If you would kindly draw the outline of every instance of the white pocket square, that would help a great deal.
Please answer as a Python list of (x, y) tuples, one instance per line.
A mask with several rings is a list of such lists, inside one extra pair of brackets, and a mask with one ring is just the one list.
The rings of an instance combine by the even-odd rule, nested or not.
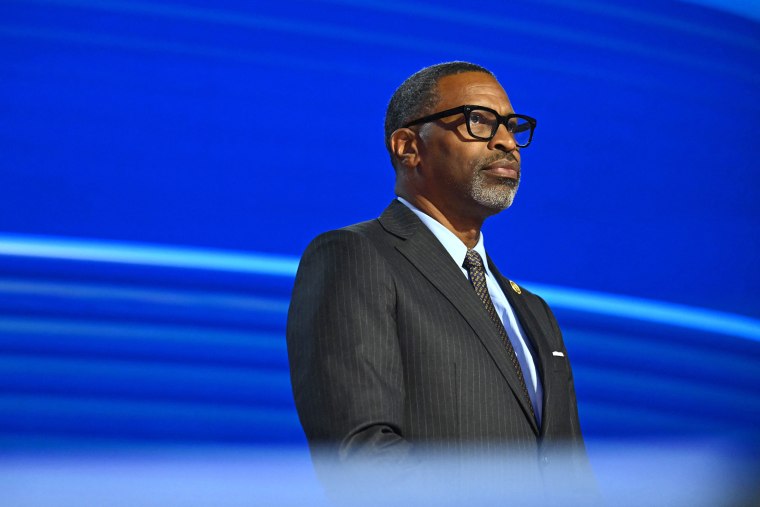
[(564, 357), (564, 353), (560, 351), (553, 351), (552, 354), (553, 356), (560, 357)]

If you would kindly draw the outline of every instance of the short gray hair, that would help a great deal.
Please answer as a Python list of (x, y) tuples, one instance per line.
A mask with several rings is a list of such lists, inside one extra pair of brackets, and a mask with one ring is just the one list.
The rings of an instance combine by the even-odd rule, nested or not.
[(469, 72), (479, 72), (487, 74), (495, 78), (492, 72), (481, 66), (472, 63), (461, 61), (452, 61), (438, 64), (423, 68), (406, 79), (396, 90), (391, 98), (386, 111), (384, 130), (386, 147), (393, 162), (393, 154), (391, 150), (390, 141), (392, 133), (408, 122), (429, 113), (438, 103), (440, 99), (437, 87), (438, 82), (442, 77)]

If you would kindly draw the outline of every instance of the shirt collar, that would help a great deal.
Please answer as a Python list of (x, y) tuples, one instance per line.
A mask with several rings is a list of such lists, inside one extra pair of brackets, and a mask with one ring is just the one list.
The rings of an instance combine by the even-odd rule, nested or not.
[[(399, 201), (410, 209), (426, 226), (430, 230), (443, 246), (458, 266), (462, 267), (465, 259), (468, 248), (456, 235), (436, 220), (428, 215), (421, 211), (402, 197), (396, 197)], [(486, 273), (490, 276), (492, 275), (488, 266), (486, 254), (484, 246), (484, 236), (482, 231), (480, 231), (478, 242), (473, 249), (480, 255), (483, 260)]]

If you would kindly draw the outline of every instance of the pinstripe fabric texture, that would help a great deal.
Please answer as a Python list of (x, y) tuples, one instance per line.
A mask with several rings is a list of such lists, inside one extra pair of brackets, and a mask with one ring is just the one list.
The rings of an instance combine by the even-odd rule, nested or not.
[[(500, 334), (461, 270), (426, 226), (402, 204), (395, 200), (378, 219), (323, 234), (311, 243), (301, 259), (288, 315), (287, 338), (293, 390), (298, 414), (312, 450), (326, 446), (341, 461), (363, 456), (403, 463), (418, 446), (432, 446), (447, 452), (476, 452), (508, 446), (514, 451), (542, 457), (553, 444), (574, 446), (583, 454), (572, 376), (561, 334), (552, 313), (542, 300), (525, 289), (519, 295), (510, 289), (508, 283), (488, 258), (489, 266), (506, 294), (536, 354), (536, 362), (544, 387), (542, 427), (538, 429), (532, 410)], [(564, 357), (553, 356), (551, 351), (563, 351)]]
[(526, 398), (531, 408), (531, 414), (535, 419), (535, 413), (527, 388), (523, 373), (517, 357), (514, 348), (503, 324), (497, 313), (488, 291), (485, 274), (485, 269), (483, 261), (478, 252), (472, 249), (468, 249), (465, 257), (464, 266), (467, 271), (471, 282), (476, 293), (483, 303), (490, 318), (496, 327), (507, 351), (512, 365), (516, 372), (522, 393)]

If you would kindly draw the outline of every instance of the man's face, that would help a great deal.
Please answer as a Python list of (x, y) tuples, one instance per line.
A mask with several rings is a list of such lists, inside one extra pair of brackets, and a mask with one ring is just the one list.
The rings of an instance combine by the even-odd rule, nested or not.
[[(469, 135), (463, 113), (422, 125), (419, 132), (421, 140), (419, 173), (422, 178), (423, 192), (439, 209), (464, 216), (486, 217), (510, 206), (518, 187), (520, 178), (520, 154), (511, 135), (504, 125), (500, 125), (494, 138), (489, 141), (478, 140)], [(467, 104), (489, 107), (504, 115), (514, 112), (506, 93), (497, 81), (487, 73), (469, 72), (445, 77), (438, 82), (440, 101), (431, 113)]]

